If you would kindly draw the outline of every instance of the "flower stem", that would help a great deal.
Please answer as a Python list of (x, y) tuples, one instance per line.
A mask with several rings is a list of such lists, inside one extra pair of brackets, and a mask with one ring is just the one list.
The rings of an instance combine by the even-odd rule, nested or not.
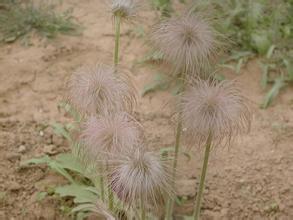
[(143, 203), (143, 200), (142, 197), (140, 203), (141, 201), (140, 209), (141, 207), (141, 220), (146, 220), (146, 216), (145, 207)]
[(103, 175), (104, 169), (102, 165), (100, 168), (101, 177), (100, 175), (99, 180), (99, 184), (101, 196), (101, 200), (104, 201), (105, 199), (105, 192), (104, 183), (104, 179)]
[[(182, 129), (182, 124), (181, 117), (179, 117), (179, 120), (176, 131), (176, 136), (175, 149), (173, 163), (172, 176), (173, 184), (173, 188), (175, 184), (176, 170), (178, 161), (178, 157), (180, 144)], [(173, 217), (172, 216), (174, 204), (174, 199), (172, 198), (171, 197), (168, 201), (167, 205), (166, 218), (164, 219), (169, 220)]]
[(110, 188), (109, 186), (108, 189), (108, 204), (109, 210), (113, 211), (114, 205), (114, 199), (113, 192)]
[(101, 199), (103, 202), (105, 200), (105, 196), (104, 183), (104, 179), (101, 175), (100, 180), (100, 184), (99, 182), (100, 185)]
[(117, 66), (119, 62), (119, 53), (120, 37), (120, 30), (121, 22), (121, 18), (118, 14), (114, 19), (115, 19), (115, 43), (114, 60), (114, 65)]
[(200, 182), (197, 195), (196, 198), (195, 208), (194, 215), (194, 220), (199, 220), (201, 205), (202, 193), (203, 195), (205, 179), (208, 165), (209, 156), (212, 140), (212, 136), (210, 133), (209, 135), (206, 143), (205, 152), (203, 164), (200, 180)]

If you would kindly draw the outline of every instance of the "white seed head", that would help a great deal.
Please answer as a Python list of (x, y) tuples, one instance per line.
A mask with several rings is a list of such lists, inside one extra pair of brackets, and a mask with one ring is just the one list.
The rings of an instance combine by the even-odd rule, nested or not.
[(196, 143), (203, 144), (211, 133), (215, 145), (225, 144), (230, 144), (231, 140), (238, 135), (249, 130), (251, 119), (251, 115), (248, 107), (246, 98), (242, 96), (238, 87), (236, 86), (234, 81), (228, 81), (226, 80), (221, 82), (211, 81), (196, 80), (194, 85), (188, 88), (182, 97), (182, 117), (183, 125), (186, 131), (184, 133), (188, 145), (193, 145)]
[(166, 60), (175, 67), (175, 73), (194, 74), (198, 74), (204, 68), (209, 65), (210, 61), (214, 58), (217, 53), (219, 48), (218, 45), (216, 32), (209, 23), (200, 16), (193, 13), (187, 13), (186, 15), (170, 18), (162, 22), (155, 26), (152, 33), (151, 40), (155, 48), (161, 52)]
[(172, 191), (171, 188), (170, 180), (166, 166), (164, 164), (154, 153), (145, 151), (144, 149), (138, 147), (133, 149), (132, 152), (127, 153), (116, 165), (110, 175), (110, 188), (114, 191), (118, 198), (130, 206), (135, 206), (140, 200), (144, 201), (144, 204), (150, 204), (156, 207), (163, 202), (164, 196)]
[(68, 96), (67, 98), (70, 104), (78, 111), (83, 114), (91, 115), (105, 113), (120, 111), (131, 111), (136, 101), (134, 88), (126, 78), (124, 74), (116, 70), (113, 67), (101, 64), (99, 64), (93, 67), (84, 67), (75, 72), (71, 77), (68, 83)]

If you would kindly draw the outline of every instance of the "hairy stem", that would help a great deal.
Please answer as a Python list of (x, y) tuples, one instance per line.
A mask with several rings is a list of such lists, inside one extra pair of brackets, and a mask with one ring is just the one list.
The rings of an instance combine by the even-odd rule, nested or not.
[(117, 66), (119, 62), (119, 53), (120, 37), (120, 30), (121, 22), (121, 18), (118, 14), (114, 19), (115, 19), (115, 43), (114, 60), (114, 65)]
[(114, 199), (113, 192), (109, 186), (108, 188), (108, 206), (109, 210), (113, 211), (114, 205)]
[[(176, 131), (176, 136), (175, 149), (173, 162), (172, 175), (173, 187), (175, 184), (176, 170), (178, 161), (178, 157), (180, 144), (182, 129), (182, 124), (181, 117), (179, 117), (179, 120)], [(166, 220), (170, 220), (172, 217), (173, 210), (174, 204), (174, 200), (175, 199), (171, 198), (168, 200), (167, 207), (166, 216)]]
[(100, 180), (100, 185), (101, 199), (103, 202), (105, 200), (105, 196), (104, 183), (104, 179), (101, 175)]
[(141, 204), (140, 206), (141, 210), (141, 220), (146, 220), (146, 215), (144, 203), (143, 199), (141, 197), (141, 202), (140, 200)]
[(199, 220), (201, 205), (202, 195), (204, 190), (204, 186), (205, 180), (208, 164), (209, 156), (212, 140), (212, 136), (213, 135), (209, 134), (206, 144), (203, 165), (201, 173), (200, 182), (197, 195), (196, 198), (195, 208), (194, 215), (194, 220)]
[(104, 201), (105, 201), (105, 193), (104, 180), (103, 173), (104, 169), (101, 165), (100, 169), (101, 175), (99, 178), (99, 184), (101, 196), (101, 200)]

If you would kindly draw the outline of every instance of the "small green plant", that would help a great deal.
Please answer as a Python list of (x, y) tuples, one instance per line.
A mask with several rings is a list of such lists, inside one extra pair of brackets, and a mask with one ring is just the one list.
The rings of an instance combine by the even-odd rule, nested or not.
[(42, 37), (51, 38), (55, 37), (58, 33), (65, 34), (71, 34), (77, 31), (78, 25), (73, 22), (70, 11), (65, 12), (61, 13), (56, 12), (55, 6), (47, 3), (41, 3), (38, 5), (30, 1), (26, 2), (14, 1), (5, 1), (1, 4), (3, 5), (2, 9), (0, 6), (0, 41), (7, 43), (11, 43), (17, 40), (22, 38), (22, 39), (35, 32), (42, 36)]
[(156, 10), (160, 11), (161, 12), (161, 16), (164, 17), (169, 17), (172, 10), (173, 10), (172, 8), (172, 4), (171, 0), (152, 0), (152, 4)]

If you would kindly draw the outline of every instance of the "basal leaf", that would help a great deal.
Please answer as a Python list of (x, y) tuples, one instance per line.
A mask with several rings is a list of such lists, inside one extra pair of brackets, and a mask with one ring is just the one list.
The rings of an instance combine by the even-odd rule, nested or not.
[(260, 31), (251, 34), (252, 45), (255, 50), (261, 55), (263, 55), (267, 54), (268, 51), (272, 44), (271, 40), (269, 39), (269, 35), (267, 31)]
[(266, 64), (261, 62), (260, 65), (262, 73), (261, 82), (261, 86), (264, 90), (267, 86), (268, 82), (268, 75), (269, 65)]
[(263, 104), (261, 106), (262, 108), (266, 108), (270, 105), (274, 98), (278, 95), (280, 91), (285, 85), (283, 78), (280, 77), (275, 80), (274, 84), (270, 90), (266, 95), (264, 99)]
[(69, 141), (73, 141), (72, 140), (69, 133), (63, 124), (55, 122), (56, 123), (54, 123), (51, 125), (53, 129), (56, 134), (61, 136), (65, 138)]
[(83, 175), (85, 172), (85, 171), (84, 167), (76, 157), (70, 153), (64, 153), (57, 155), (56, 159), (63, 168), (66, 169), (76, 172)]
[(73, 197), (75, 203), (91, 203), (95, 204), (98, 199), (98, 195), (88, 190), (88, 186), (75, 184), (70, 184), (72, 185), (68, 185), (57, 187), (56, 186), (55, 193), (59, 194), (62, 197)]
[(152, 82), (144, 86), (144, 88), (142, 92), (142, 96), (144, 96), (149, 93), (158, 90), (164, 90), (168, 88), (168, 82), (169, 82), (167, 78), (164, 74), (158, 73), (157, 73), (154, 78)]

